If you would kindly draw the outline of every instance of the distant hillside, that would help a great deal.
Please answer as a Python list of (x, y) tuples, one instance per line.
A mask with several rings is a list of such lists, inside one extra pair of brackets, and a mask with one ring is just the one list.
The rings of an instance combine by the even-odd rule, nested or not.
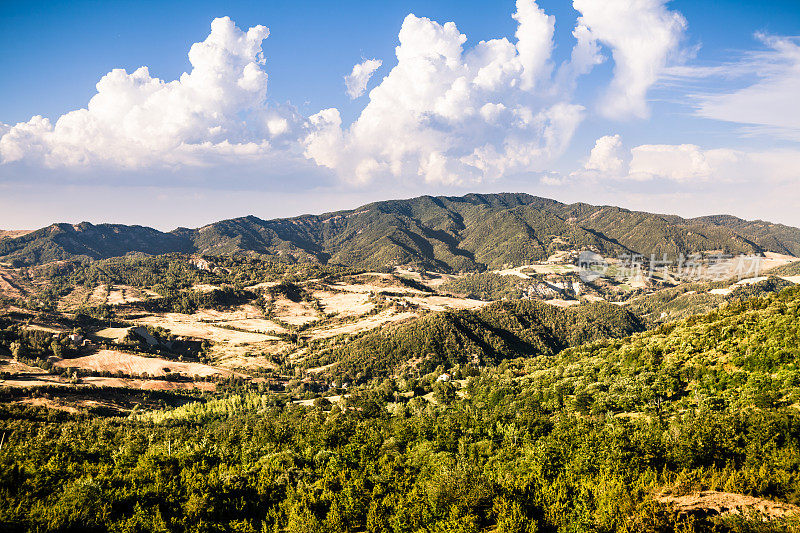
[(718, 215), (695, 218), (690, 220), (704, 224), (712, 224), (728, 228), (742, 235), (746, 235), (763, 248), (774, 252), (797, 256), (800, 249), (798, 238), (798, 228), (783, 225), (760, 220), (749, 221), (728, 215)]
[(107, 258), (133, 252), (153, 254), (177, 252), (217, 255), (245, 252), (369, 268), (406, 264), (444, 271), (477, 271), (545, 259), (557, 249), (590, 247), (602, 253), (686, 254), (704, 250), (722, 250), (732, 253), (755, 253), (765, 251), (800, 255), (800, 229), (758, 221), (750, 222), (726, 215), (693, 219), (631, 211), (615, 207), (562, 203), (525, 194), (471, 194), (461, 197), (425, 197), (372, 203), (353, 210), (283, 219), (265, 220), (252, 216), (222, 221), (196, 229), (181, 228), (169, 233), (138, 226), (80, 224), (76, 226), (59, 223), (16, 239), (6, 239), (0, 243), (0, 259), (20, 266), (73, 258)]
[(316, 354), (305, 363), (313, 366), (335, 363), (332, 372), (361, 383), (376, 377), (407, 373), (424, 375), (440, 367), (447, 369), (457, 365), (495, 365), (506, 359), (522, 357), (554, 355), (564, 349), (600, 339), (623, 337), (645, 329), (637, 316), (619, 306), (603, 302), (597, 302), (563, 309), (533, 299), (497, 302), (478, 311), (449, 311), (433, 314), (390, 329), (371, 333), (332, 350)]
[(107, 224), (94, 225), (84, 222), (78, 225), (64, 224), (55, 224), (32, 232), (20, 237), (0, 241), (0, 258), (15, 265), (31, 265), (70, 259), (97, 259), (121, 256), (134, 252), (156, 255), (172, 252), (192, 252), (191, 243), (183, 238), (170, 233), (164, 233), (148, 227)]
[(16, 238), (24, 235), (31, 232), (28, 230), (4, 230), (0, 229), (0, 240), (11, 238)]

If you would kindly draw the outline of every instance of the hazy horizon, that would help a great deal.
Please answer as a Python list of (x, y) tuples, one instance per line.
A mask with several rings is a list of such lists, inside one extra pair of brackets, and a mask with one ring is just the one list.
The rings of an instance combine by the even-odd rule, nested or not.
[[(143, 213), (140, 221), (135, 215), (118, 219), (113, 217), (89, 219), (80, 217), (68, 219), (51, 220), (43, 224), (20, 227), (8, 227), (0, 226), (0, 231), (32, 231), (59, 223), (78, 224), (84, 222), (95, 224), (119, 224), (150, 227), (163, 232), (168, 232), (181, 228), (196, 229), (219, 221), (254, 216), (264, 220), (291, 218), (307, 215), (320, 215), (340, 211), (354, 210), (365, 205), (377, 202), (395, 200), (404, 200), (426, 195), (458, 197), (470, 194), (530, 194), (566, 204), (583, 203), (599, 206), (610, 206), (619, 207), (633, 211), (645, 212), (662, 215), (677, 215), (687, 219), (715, 215), (731, 215), (746, 220), (762, 220), (767, 222), (792, 226), (780, 221), (762, 217), (752, 217), (742, 216), (734, 212), (678, 212), (639, 208), (634, 200), (630, 205), (624, 205), (620, 202), (614, 203), (585, 201), (578, 199), (573, 201), (518, 191), (506, 190), (474, 191), (459, 194), (422, 194), (414, 196), (383, 197), (379, 195), (372, 199), (357, 202), (350, 197), (337, 199), (332, 204), (340, 207), (327, 208), (324, 201), (319, 203), (319, 208), (303, 211), (293, 205), (281, 211), (274, 211), (270, 214), (254, 212), (242, 212), (218, 217), (200, 216), (189, 216), (186, 220), (198, 220), (194, 223), (154, 224), (146, 222), (148, 215)], [(185, 212), (179, 216), (186, 216)]]

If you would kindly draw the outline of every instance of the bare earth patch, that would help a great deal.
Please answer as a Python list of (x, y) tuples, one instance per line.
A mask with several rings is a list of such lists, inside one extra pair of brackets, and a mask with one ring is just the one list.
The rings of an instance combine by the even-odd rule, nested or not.
[(431, 275), (420, 281), (426, 286), (436, 290), (442, 285), (447, 282), (459, 278), (459, 276), (441, 273), (428, 273)]
[(124, 328), (106, 328), (99, 331), (93, 334), (95, 336), (100, 338), (118, 342), (125, 338), (130, 328), (122, 327)]
[(777, 518), (800, 512), (800, 507), (793, 505), (740, 494), (712, 491), (703, 491), (681, 496), (661, 495), (656, 499), (663, 503), (672, 504), (677, 512), (689, 514), (699, 512), (716, 515), (721, 514), (740, 514), (744, 511), (754, 511), (768, 518)]
[(369, 296), (367, 293), (345, 292), (316, 291), (312, 294), (319, 302), (325, 312), (329, 314), (337, 314), (342, 317), (363, 315), (369, 312), (374, 308), (374, 304), (369, 301)]
[(407, 298), (408, 301), (422, 308), (434, 311), (442, 311), (448, 309), (454, 309), (458, 310), (465, 309), (476, 309), (487, 305), (489, 302), (464, 298), (459, 298), (444, 296), (427, 296), (425, 297), (413, 297)]
[(143, 297), (139, 290), (129, 286), (121, 285), (115, 285), (111, 287), (107, 300), (108, 305), (118, 305), (142, 301)]
[(191, 287), (191, 290), (196, 292), (205, 293), (212, 292), (221, 288), (221, 287), (209, 284), (199, 284)]
[(728, 287), (730, 288), (717, 288), (709, 290), (709, 293), (712, 294), (725, 296), (729, 294), (733, 291), (733, 288)]
[(4, 238), (9, 238), (11, 239), (20, 237), (32, 232), (34, 230), (0, 230), (0, 241)]
[(763, 271), (790, 263), (800, 261), (800, 258), (794, 256), (776, 253), (774, 252), (764, 252), (764, 258), (761, 264), (761, 270)]
[(275, 281), (270, 282), (263, 282), (248, 286), (245, 289), (253, 291), (261, 290), (275, 286), (281, 282)]
[(41, 331), (53, 334), (60, 334), (68, 332), (66, 329), (52, 326), (49, 326), (38, 324), (33, 323), (24, 325), (24, 329), (34, 331)]
[(216, 383), (197, 381), (185, 381), (177, 382), (162, 380), (147, 380), (131, 378), (86, 377), (81, 380), (81, 384), (91, 385), (101, 387), (112, 387), (151, 390), (167, 391), (196, 389), (206, 391), (216, 391)]
[(561, 274), (571, 272), (577, 270), (577, 266), (570, 264), (544, 264), (538, 263), (500, 270), (493, 271), (493, 273), (501, 275), (513, 275), (525, 279), (530, 279), (529, 273), (544, 274)]
[(408, 287), (389, 284), (363, 283), (365, 284), (347, 283), (339, 282), (330, 285), (336, 290), (343, 291), (361, 293), (375, 293), (388, 292), (410, 294), (425, 294), (424, 292), (419, 290)]
[(284, 322), (297, 326), (319, 319), (318, 313), (314, 309), (304, 302), (294, 302), (286, 298), (279, 298), (275, 300), (273, 312), (274, 316)]
[(0, 294), (8, 297), (17, 298), (23, 296), (23, 292), (13, 270), (0, 267)]
[(79, 286), (74, 288), (71, 292), (59, 300), (58, 305), (58, 309), (61, 311), (71, 311), (80, 307), (86, 303), (93, 291), (83, 286)]
[(257, 306), (250, 304), (246, 304), (229, 311), (206, 310), (198, 310), (196, 315), (205, 321), (213, 321), (215, 325), (227, 326), (245, 330), (256, 333), (268, 334), (285, 333), (286, 329), (271, 320), (264, 318), (262, 310)]
[[(254, 370), (277, 369), (277, 365), (266, 357), (262, 355), (253, 355), (253, 353), (261, 353), (269, 351), (267, 347), (258, 347), (258, 349), (250, 351), (241, 349), (227, 350), (223, 349), (219, 351), (212, 350), (211, 355), (214, 357), (215, 365), (225, 368), (242, 370), (246, 372)], [(281, 343), (281, 348), (284, 349), (289, 345)]]
[(580, 304), (580, 302), (576, 300), (552, 299), (547, 300), (543, 300), (544, 303), (558, 307), (568, 307)]
[(105, 285), (99, 285), (93, 290), (88, 299), (88, 304), (93, 306), (105, 304), (107, 299), (108, 287)]
[[(176, 335), (191, 337), (208, 340), (215, 343), (242, 344), (248, 344), (279, 339), (276, 337), (251, 331), (238, 331), (221, 327), (216, 323), (224, 323), (219, 316), (208, 310), (204, 310), (192, 315), (186, 315), (178, 313), (169, 313), (146, 316), (135, 320), (136, 324), (157, 326), (167, 329)], [(270, 327), (266, 321), (262, 325), (266, 329)], [(275, 326), (271, 331), (278, 331)]]

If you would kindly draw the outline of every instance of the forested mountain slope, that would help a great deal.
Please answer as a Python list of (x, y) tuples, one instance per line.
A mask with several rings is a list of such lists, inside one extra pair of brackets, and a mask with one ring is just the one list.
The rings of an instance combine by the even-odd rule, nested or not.
[(410, 264), (443, 271), (480, 270), (527, 263), (547, 258), (554, 250), (592, 248), (602, 253), (686, 254), (707, 250), (722, 250), (732, 253), (753, 253), (768, 251), (800, 255), (800, 229), (761, 222), (748, 222), (725, 215), (692, 219), (638, 212), (615, 207), (562, 203), (525, 194), (471, 194), (461, 197), (422, 197), (373, 203), (348, 211), (270, 220), (250, 216), (218, 222), (196, 229), (179, 228), (169, 234), (138, 226), (77, 224), (57, 224), (16, 239), (7, 239), (0, 243), (0, 260), (20, 265), (34, 264), (76, 257), (103, 258), (134, 252), (148, 253), (187, 252), (216, 255), (244, 252), (291, 257), (300, 260), (312, 260), (374, 269), (399, 264)]
[(599, 339), (623, 337), (644, 329), (640, 320), (630, 312), (616, 305), (600, 302), (565, 308), (556, 307), (539, 301), (527, 300), (497, 302), (478, 311), (448, 311), (432, 314), (397, 327), (367, 334), (338, 348), (318, 353), (308, 359), (306, 365), (322, 365), (335, 363), (329, 372), (360, 382), (365, 382), (377, 377), (396, 375), (424, 375), (438, 368), (449, 369), (457, 365), (487, 366), (497, 364), (507, 359), (552, 355), (568, 347)]
[(690, 221), (726, 227), (740, 234), (747, 236), (764, 248), (777, 252), (797, 256), (800, 249), (800, 240), (798, 236), (797, 228), (780, 224), (773, 223), (761, 220), (749, 221), (728, 215), (719, 215), (695, 218)]

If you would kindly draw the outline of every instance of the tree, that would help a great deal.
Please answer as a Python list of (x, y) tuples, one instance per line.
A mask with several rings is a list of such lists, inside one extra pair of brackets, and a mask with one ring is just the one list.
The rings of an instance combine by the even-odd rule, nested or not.
[(434, 399), (439, 403), (443, 405), (450, 405), (456, 398), (456, 388), (450, 381), (438, 381), (434, 384), (433, 391)]

